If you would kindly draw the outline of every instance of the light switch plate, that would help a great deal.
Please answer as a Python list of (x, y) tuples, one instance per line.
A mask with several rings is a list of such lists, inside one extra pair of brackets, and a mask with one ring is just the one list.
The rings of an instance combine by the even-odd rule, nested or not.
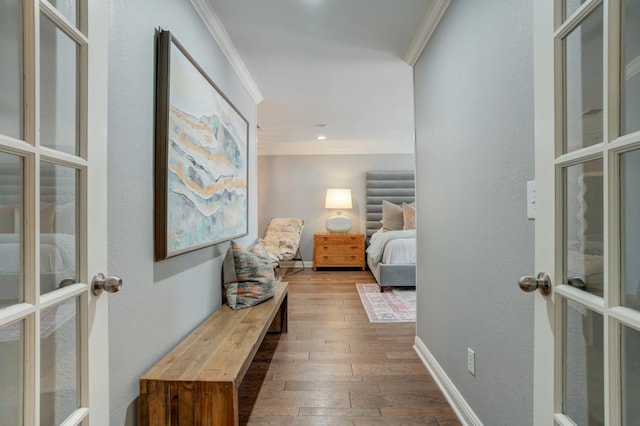
[(471, 374), (475, 376), (475, 352), (470, 348), (468, 348), (467, 357), (467, 364), (468, 370)]
[(535, 219), (535, 210), (536, 198), (535, 181), (527, 181), (527, 218), (532, 220)]

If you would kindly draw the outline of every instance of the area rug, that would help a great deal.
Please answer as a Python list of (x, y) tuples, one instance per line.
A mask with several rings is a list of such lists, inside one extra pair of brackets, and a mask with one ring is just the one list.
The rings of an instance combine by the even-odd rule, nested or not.
[(369, 318), (370, 322), (374, 323), (397, 322), (416, 322), (416, 293), (415, 288), (406, 289), (394, 288), (381, 293), (378, 285), (371, 283), (355, 283), (364, 308)]

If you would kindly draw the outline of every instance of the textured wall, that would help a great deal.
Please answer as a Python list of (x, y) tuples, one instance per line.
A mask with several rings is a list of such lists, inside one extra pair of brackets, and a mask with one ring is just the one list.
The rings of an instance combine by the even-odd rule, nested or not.
[[(109, 72), (109, 221), (109, 273), (119, 275), (124, 281), (123, 292), (110, 297), (110, 423), (114, 425), (137, 425), (138, 378), (198, 324), (220, 306), (221, 292), (221, 265), (228, 243), (203, 249), (157, 263), (153, 262), (153, 200), (155, 31), (159, 27), (171, 31), (250, 122), (250, 154), (255, 153), (256, 107), (188, 0), (138, 0), (134, 1), (111, 1)], [(257, 217), (256, 160), (250, 157), (250, 234), (255, 238)]]
[[(532, 9), (530, 2), (456, 0), (452, 2), (415, 68), (417, 196), (418, 228), (418, 312), (417, 334), (482, 421), (488, 425), (524, 425), (532, 423), (533, 357), (533, 297), (518, 290), (518, 276), (534, 273), (534, 223), (526, 218), (526, 183), (534, 175)], [(476, 352), (476, 377), (467, 372), (467, 347)]]
[(343, 211), (343, 214), (352, 218), (354, 232), (365, 232), (366, 215), (365, 172), (372, 170), (415, 170), (415, 157), (409, 154), (394, 154), (392, 155), (345, 155), (303, 156), (258, 156), (258, 173), (260, 185), (258, 197), (259, 209), (259, 231), (262, 236), (271, 217), (300, 217), (306, 222), (301, 241), (301, 252), (304, 260), (311, 261), (313, 257), (313, 233), (326, 231), (325, 226), (329, 211), (324, 208), (326, 188), (351, 188), (353, 209)]

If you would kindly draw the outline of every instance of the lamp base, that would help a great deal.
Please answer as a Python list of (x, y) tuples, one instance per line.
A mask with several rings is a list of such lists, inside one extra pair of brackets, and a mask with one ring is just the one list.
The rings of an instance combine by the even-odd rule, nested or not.
[(352, 227), (352, 220), (348, 217), (341, 215), (335, 215), (327, 218), (326, 228), (329, 232), (334, 233), (346, 233), (350, 231)]

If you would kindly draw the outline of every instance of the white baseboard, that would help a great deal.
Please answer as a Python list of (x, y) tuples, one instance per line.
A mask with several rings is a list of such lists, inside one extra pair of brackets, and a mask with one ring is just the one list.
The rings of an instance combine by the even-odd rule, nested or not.
[(465, 425), (482, 426), (483, 424), (446, 374), (435, 358), (430, 352), (419, 337), (417, 335), (415, 339), (414, 349), (431, 374), (459, 419)]

